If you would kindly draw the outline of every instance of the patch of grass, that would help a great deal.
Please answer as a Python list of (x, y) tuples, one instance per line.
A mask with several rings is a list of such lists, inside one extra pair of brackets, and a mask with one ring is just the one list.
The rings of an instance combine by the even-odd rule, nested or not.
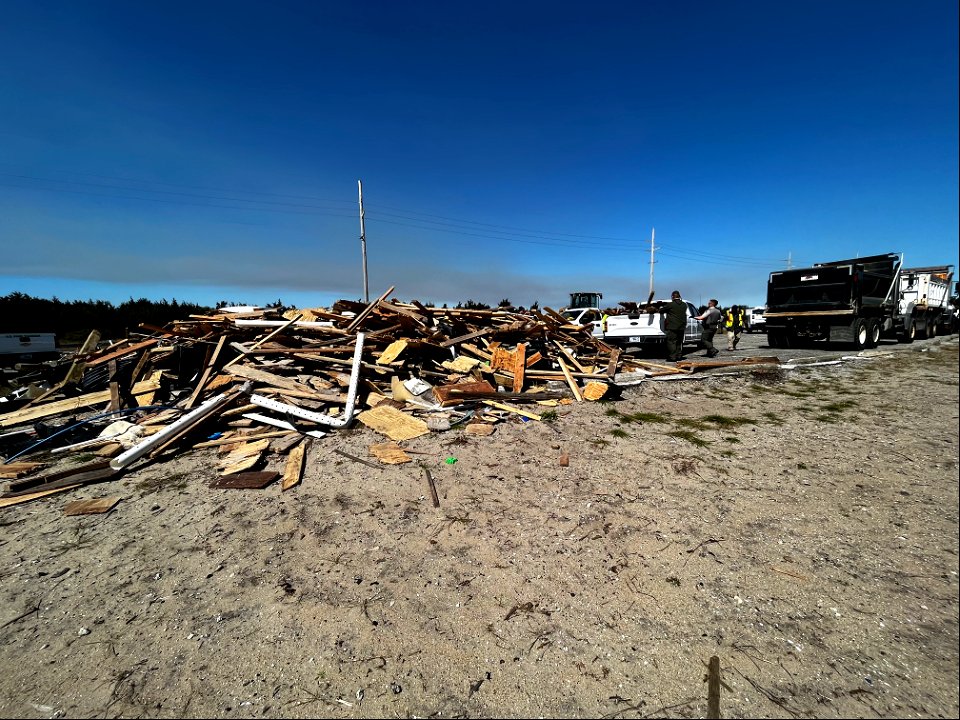
[(798, 462), (797, 465), (797, 469), (806, 469), (809, 467), (804, 463), (802, 462)]
[(620, 428), (615, 428), (610, 431), (611, 435), (618, 438), (626, 438), (630, 437), (630, 434)]
[(703, 422), (698, 419), (690, 418), (679, 418), (674, 421), (676, 425), (699, 430), (704, 430), (709, 428)]
[(693, 432), (688, 430), (677, 430), (666, 433), (669, 436), (685, 440), (698, 447), (704, 447), (710, 444), (709, 442), (702, 439)]
[(609, 417), (620, 417), (620, 412), (615, 408), (610, 407), (605, 410), (605, 415)]
[(735, 444), (741, 443), (740, 439), (736, 437), (728, 437), (730, 438), (725, 438), (725, 440), (724, 441), (728, 443)]
[(720, 456), (727, 458), (732, 457), (735, 455), (734, 451), (730, 450), (724, 450), (719, 452)]
[(818, 421), (829, 424), (835, 424), (840, 421), (840, 417), (836, 415), (827, 414), (823, 414), (816, 417), (815, 419)]
[(743, 417), (732, 417), (716, 414), (701, 417), (701, 421), (705, 423), (709, 423), (719, 428), (731, 428), (746, 425), (756, 425), (755, 421), (749, 418)]
[(605, 447), (609, 445), (609, 441), (605, 439), (601, 438), (594, 438), (587, 441), (594, 445), (601, 448)]
[(548, 410), (540, 413), (541, 420), (544, 422), (551, 423), (558, 421), (559, 416), (556, 410)]
[(763, 413), (763, 417), (771, 424), (777, 426), (782, 426), (784, 422), (781, 417), (772, 412), (768, 411)]
[(857, 402), (853, 400), (844, 400), (827, 404), (821, 406), (821, 410), (827, 413), (832, 413), (837, 414), (843, 412), (843, 411), (857, 406)]
[(649, 423), (664, 423), (668, 422), (668, 418), (658, 413), (640, 412), (629, 414), (623, 416), (623, 420), (626, 422)]
[(169, 475), (154, 475), (147, 477), (135, 484), (135, 488), (141, 491), (144, 496), (152, 494), (162, 490), (174, 490), (178, 491), (186, 489), (188, 484), (188, 473), (176, 473)]
[(89, 452), (79, 453), (73, 455), (69, 455), (64, 461), (70, 464), (82, 464), (91, 462), (99, 458), (96, 454)]

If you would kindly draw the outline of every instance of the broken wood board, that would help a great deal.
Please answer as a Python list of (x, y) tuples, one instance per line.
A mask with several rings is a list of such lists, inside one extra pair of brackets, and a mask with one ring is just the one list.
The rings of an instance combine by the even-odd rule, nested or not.
[(288, 456), (283, 475), (281, 486), (281, 490), (285, 491), (290, 489), (300, 483), (303, 471), (305, 454), (311, 441), (307, 440), (293, 448), (290, 452)]
[(404, 464), (412, 461), (412, 459), (403, 449), (392, 443), (372, 444), (369, 449), (370, 453), (384, 464)]
[(7, 464), (0, 464), (0, 479), (14, 479), (43, 467), (44, 463), (38, 462), (15, 462)]
[(780, 365), (780, 359), (774, 356), (768, 357), (750, 357), (733, 360), (715, 360), (709, 359), (701, 360), (683, 360), (678, 362), (678, 366), (689, 371), (694, 371), (698, 369), (719, 368), (726, 368), (742, 366), (749, 366), (767, 364)]
[(507, 405), (491, 400), (484, 400), (483, 403), (492, 407), (502, 410), (514, 413), (533, 420), (540, 420), (542, 419), (540, 415)]
[(320, 393), (308, 385), (289, 378), (271, 373), (246, 365), (237, 365), (225, 369), (227, 373), (274, 388), (279, 388), (298, 393), (304, 393), (304, 397), (314, 398), (329, 402), (345, 402), (345, 397), (334, 393)]
[(480, 361), (476, 359), (461, 355), (453, 360), (441, 362), (443, 368), (459, 373), (468, 373), (474, 368), (480, 365)]
[(583, 398), (576, 382), (571, 375), (570, 372), (565, 363), (563, 357), (558, 356), (557, 361), (564, 376), (568, 384), (572, 391), (575, 398), (578, 402), (582, 402)]
[(208, 486), (212, 488), (231, 489), (261, 489), (266, 487), (279, 478), (279, 473), (275, 471), (264, 471), (260, 472), (244, 472), (222, 476)]
[(388, 365), (394, 361), (404, 350), (408, 346), (408, 341), (405, 339), (398, 339), (387, 346), (376, 361), (376, 364), (383, 366)]
[(253, 442), (249, 442), (229, 452), (218, 464), (221, 475), (230, 475), (240, 473), (253, 467), (261, 461), (263, 454), (269, 446), (269, 439), (261, 439)]
[(50, 495), (63, 492), (80, 487), (80, 484), (66, 486), (42, 490), (4, 498), (0, 500), (0, 508), (7, 507), (24, 503)]
[(495, 426), (485, 422), (475, 422), (465, 426), (465, 433), (471, 435), (481, 437), (486, 437), (492, 435), (495, 430)]
[(433, 394), (439, 404), (444, 408), (462, 403), (465, 399), (490, 397), (497, 394), (496, 389), (489, 383), (485, 381), (478, 382), (468, 382), (449, 385), (437, 386), (433, 388)]
[(357, 418), (360, 422), (374, 430), (383, 434), (395, 441), (407, 440), (430, 433), (426, 423), (421, 420), (412, 417), (394, 408), (382, 404), (360, 413)]
[(102, 514), (110, 511), (122, 498), (117, 496), (94, 499), (78, 500), (68, 503), (64, 509), (64, 515), (69, 516), (92, 514)]
[(596, 401), (600, 399), (605, 395), (609, 388), (609, 385), (601, 382), (591, 381), (586, 384), (582, 391), (583, 398), (592, 401)]
[[(56, 414), (71, 412), (78, 409), (108, 402), (111, 398), (110, 389), (86, 394), (76, 397), (42, 404), (0, 415), (0, 428), (26, 423)], [(155, 391), (160, 388), (160, 376), (162, 371), (158, 371), (149, 379), (135, 384), (132, 394), (136, 397)]]

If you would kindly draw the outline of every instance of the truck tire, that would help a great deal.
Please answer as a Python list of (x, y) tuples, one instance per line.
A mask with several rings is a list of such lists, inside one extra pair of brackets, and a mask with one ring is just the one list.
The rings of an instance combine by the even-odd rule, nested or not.
[(898, 335), (898, 342), (909, 344), (915, 341), (916, 335), (916, 323), (911, 320), (906, 324), (903, 332)]
[(775, 349), (780, 347), (780, 339), (778, 331), (771, 330), (767, 332), (767, 342), (769, 347)]
[(853, 344), (855, 349), (860, 350), (866, 348), (870, 330), (868, 326), (868, 322), (862, 318), (857, 318), (853, 323), (852, 329), (853, 331)]
[(881, 332), (880, 322), (877, 320), (870, 320), (867, 325), (868, 335), (866, 343), (866, 347), (871, 348), (875, 348), (879, 343)]
[(927, 338), (933, 338), (937, 336), (938, 330), (938, 326), (937, 322), (935, 318), (931, 318), (928, 322)]

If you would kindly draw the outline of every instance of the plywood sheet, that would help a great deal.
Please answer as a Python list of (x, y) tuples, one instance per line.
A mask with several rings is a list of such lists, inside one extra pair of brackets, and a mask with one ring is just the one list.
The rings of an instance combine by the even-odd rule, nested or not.
[(410, 416), (394, 408), (382, 404), (361, 413), (356, 417), (360, 422), (374, 430), (383, 434), (395, 441), (407, 440), (427, 434), (429, 430), (425, 422)]
[(412, 459), (403, 449), (392, 443), (386, 443), (382, 444), (376, 444), (369, 447), (370, 453), (384, 464), (404, 464), (412, 461)]
[(381, 355), (376, 362), (377, 365), (388, 365), (395, 360), (403, 351), (407, 346), (408, 342), (404, 339), (400, 339), (393, 342), (385, 348)]
[(609, 388), (609, 386), (605, 383), (592, 381), (587, 383), (582, 392), (583, 399), (594, 401), (601, 399), (605, 395)]

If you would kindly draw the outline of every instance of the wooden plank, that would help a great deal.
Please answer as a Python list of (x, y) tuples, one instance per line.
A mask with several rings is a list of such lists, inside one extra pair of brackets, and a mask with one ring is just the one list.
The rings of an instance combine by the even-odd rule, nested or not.
[(495, 328), (486, 328), (449, 339), (440, 343), (440, 347), (445, 348), (470, 340), (485, 336), (493, 332)]
[(104, 355), (93, 357), (92, 359), (86, 360), (84, 364), (87, 369), (111, 362), (136, 352), (151, 348), (158, 344), (159, 340), (153, 338), (115, 350), (108, 349)]
[(484, 400), (483, 403), (492, 407), (517, 414), (533, 420), (540, 420), (542, 419), (540, 415), (507, 405), (491, 400)]
[(102, 514), (108, 512), (121, 501), (122, 497), (117, 496), (94, 499), (80, 500), (73, 501), (67, 504), (64, 509), (64, 515), (69, 516), (92, 514)]
[(513, 392), (518, 393), (522, 391), (524, 380), (526, 353), (526, 343), (518, 343), (514, 356), (514, 367), (513, 371), (514, 375), (513, 388)]
[(218, 464), (222, 475), (236, 474), (250, 469), (260, 462), (269, 444), (269, 439), (261, 439), (250, 442), (246, 442), (230, 452), (220, 460)]
[(283, 475), (281, 486), (282, 491), (288, 490), (300, 483), (303, 471), (305, 454), (309, 446), (309, 440), (293, 448), (288, 456)]
[(275, 471), (263, 471), (261, 472), (243, 472), (231, 475), (227, 475), (217, 479), (209, 485), (210, 488), (233, 489), (261, 489), (266, 487), (279, 478), (279, 473)]
[(110, 360), (108, 364), (108, 375), (110, 379), (109, 384), (110, 400), (106, 410), (109, 412), (115, 411), (120, 409), (120, 394), (118, 381), (115, 379), (117, 371), (117, 360)]
[[(299, 320), (303, 315), (298, 313), (295, 317), (266, 335), (265, 337), (255, 343), (249, 348), (248, 352), (251, 352), (261, 345), (288, 328)], [(224, 368), (231, 366), (243, 356), (239, 355), (225, 364)]]
[(583, 373), (587, 372), (585, 368), (576, 360), (571, 353), (558, 342), (554, 340), (553, 342), (562, 354), (578, 371)]
[(43, 467), (44, 463), (38, 462), (13, 462), (15, 463), (0, 464), (0, 479), (14, 479)]
[(371, 312), (378, 306), (381, 301), (385, 300), (390, 293), (394, 291), (394, 286), (392, 286), (378, 298), (366, 306), (354, 319), (347, 327), (347, 331), (351, 333), (355, 331)]
[(227, 334), (223, 334), (219, 339), (214, 351), (205, 364), (204, 371), (193, 392), (184, 407), (189, 410), (195, 403), (207, 383), (227, 338)]
[(214, 440), (200, 442), (192, 446), (192, 449), (198, 449), (221, 446), (244, 441), (250, 441), (288, 436), (290, 431), (281, 430), (259, 433), (254, 435), (225, 437)]
[(600, 399), (605, 395), (609, 388), (609, 384), (595, 381), (590, 381), (585, 386), (582, 393), (584, 398), (591, 401), (595, 401)]
[[(43, 404), (0, 415), (0, 427), (7, 427), (29, 422), (56, 414), (72, 412), (81, 408), (104, 403), (110, 400), (111, 394), (109, 390), (84, 394), (77, 397)], [(135, 384), (133, 391), (133, 396), (142, 395), (156, 391), (160, 386), (160, 370), (149, 379)]]
[(28, 493), (16, 496), (6, 497), (0, 500), (0, 508), (21, 504), (53, 494), (64, 492), (81, 486), (76, 484)]
[(310, 386), (290, 378), (278, 375), (246, 365), (240, 365), (230, 368), (224, 368), (229, 374), (259, 383), (272, 388), (280, 388), (298, 393), (305, 393), (301, 396), (331, 402), (345, 402), (345, 397), (342, 401), (339, 394), (321, 393), (315, 390)]
[(606, 369), (606, 373), (609, 377), (613, 377), (616, 373), (616, 369), (618, 364), (621, 352), (619, 348), (614, 348), (610, 354), (610, 359)]
[(563, 357), (557, 357), (557, 360), (566, 380), (572, 391), (576, 400), (579, 402), (583, 401), (579, 388), (576, 383), (565, 363)]

